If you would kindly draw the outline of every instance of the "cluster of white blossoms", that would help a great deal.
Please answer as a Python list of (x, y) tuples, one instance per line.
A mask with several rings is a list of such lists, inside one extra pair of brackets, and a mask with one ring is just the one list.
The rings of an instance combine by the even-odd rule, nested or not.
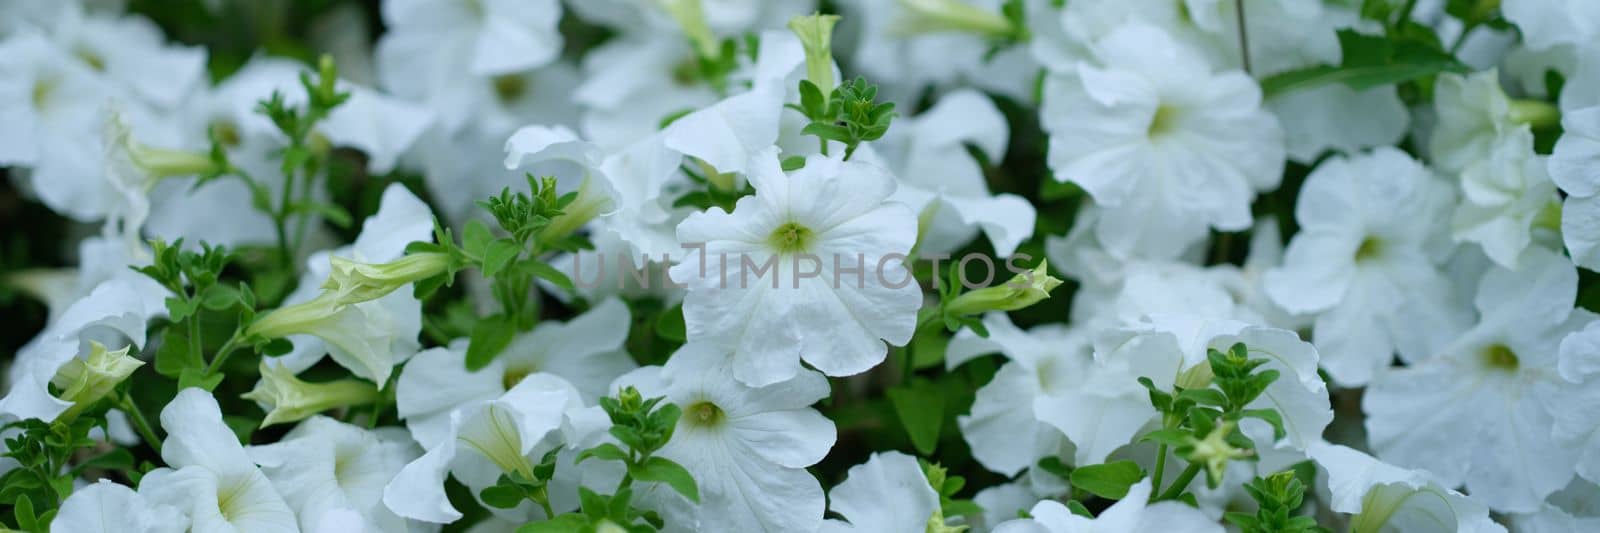
[[(0, 402), (0, 529), (36, 532), (904, 532), (1600, 532), (1600, 188), (1600, 0), (386, 0), (375, 2), (0, 0), (0, 303), (19, 325), (8, 326)], [(264, 50), (222, 55), (218, 42), (259, 37)], [(270, 32), (226, 36), (230, 16)]]

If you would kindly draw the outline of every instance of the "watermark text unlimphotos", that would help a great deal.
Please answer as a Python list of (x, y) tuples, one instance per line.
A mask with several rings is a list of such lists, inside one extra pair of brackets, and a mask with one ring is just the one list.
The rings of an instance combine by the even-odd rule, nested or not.
[[(720, 289), (736, 288), (743, 289), (764, 285), (773, 289), (800, 289), (807, 279), (818, 280), (835, 289), (850, 287), (862, 289), (869, 284), (895, 289), (917, 282), (908, 267), (909, 256), (895, 252), (883, 254), (833, 254), (708, 251), (704, 243), (681, 244), (686, 251), (687, 263), (698, 266), (689, 278)], [(596, 289), (612, 283), (616, 289), (687, 288), (691, 279), (675, 279), (667, 269), (658, 266), (675, 264), (670, 254), (663, 254), (658, 262), (645, 253), (640, 261), (630, 253), (571, 255), (573, 279), (579, 288)], [(953, 263), (956, 267), (956, 281), (966, 290), (986, 288), (994, 283), (1002, 267), (1009, 273), (1007, 287), (1022, 289), (1034, 283), (1035, 273), (1025, 265), (1033, 262), (1033, 256), (1023, 253), (1011, 255), (1001, 262), (986, 254), (970, 253), (955, 259), (947, 253), (918, 255), (915, 260), (931, 262), (932, 272), (942, 273), (944, 266)], [(944, 282), (943, 275), (933, 275), (933, 289), (939, 289)], [(617, 276), (607, 275), (615, 267)]]

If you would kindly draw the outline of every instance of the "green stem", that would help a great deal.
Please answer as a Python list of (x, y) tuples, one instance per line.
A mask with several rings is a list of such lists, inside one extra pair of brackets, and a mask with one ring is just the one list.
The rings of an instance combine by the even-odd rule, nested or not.
[(1153, 487), (1158, 488), (1162, 485), (1168, 449), (1168, 445), (1164, 443), (1159, 445), (1158, 450), (1158, 454), (1152, 477), (1153, 481)]
[(199, 312), (198, 308), (185, 319), (189, 344), (189, 352), (190, 364), (195, 367), (204, 366), (203, 349), (203, 340), (201, 336), (201, 331), (198, 317), (193, 315)]
[(1199, 463), (1190, 463), (1180, 474), (1171, 486), (1158, 497), (1154, 501), (1170, 500), (1179, 497), (1200, 471), (1201, 467)]
[(1238, 38), (1240, 47), (1243, 71), (1249, 76), (1252, 71), (1247, 28), (1245, 8), (1243, 0), (1235, 0), (1236, 12), (1236, 20), (1238, 28)]
[(118, 397), (117, 406), (126, 413), (134, 427), (151, 447), (159, 454), (162, 448), (162, 441), (155, 434), (147, 419), (129, 394), (125, 392)]
[(222, 365), (237, 348), (241, 338), (240, 331), (236, 328), (233, 334), (218, 351), (211, 362), (205, 369), (205, 376), (213, 375), (220, 370)]

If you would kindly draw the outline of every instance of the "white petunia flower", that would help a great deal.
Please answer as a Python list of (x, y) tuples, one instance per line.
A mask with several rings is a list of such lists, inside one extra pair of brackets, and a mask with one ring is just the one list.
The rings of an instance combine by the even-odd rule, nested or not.
[(428, 530), (419, 524), (405, 520), (389, 511), (381, 502), (383, 489), (405, 464), (416, 458), (420, 452), (403, 431), (391, 427), (369, 431), (322, 416), (315, 416), (304, 421), (277, 443), (248, 447), (247, 453), (257, 463), (297, 516), (302, 531), (319, 531), (319, 525), (343, 512), (354, 512), (356, 530), (398, 532)]
[(1584, 46), (1593, 44), (1600, 35), (1600, 4), (1583, 0), (1503, 0), (1500, 10), (1507, 20), (1517, 25), (1524, 40), (1533, 48), (1542, 49), (1564, 44)]
[(528, 376), (538, 373), (549, 373), (565, 379), (577, 389), (586, 403), (591, 404), (606, 393), (611, 382), (636, 366), (623, 348), (631, 322), (629, 311), (620, 300), (608, 299), (587, 312), (565, 323), (542, 321), (533, 331), (517, 335), (500, 355), (483, 368), (473, 372), (465, 369), (465, 347), (433, 348), (419, 353), (408, 362), (397, 383), (397, 411), (418, 442), (431, 448), (449, 428), (451, 411), (468, 402), (489, 400), (500, 396)]
[(1305, 180), (1295, 212), (1301, 228), (1288, 247), (1282, 266), (1265, 272), (1265, 288), (1272, 301), (1293, 313), (1318, 313), (1312, 339), (1324, 356), (1322, 363), (1337, 383), (1358, 386), (1389, 365), (1396, 350), (1409, 360), (1424, 357), (1450, 330), (1431, 321), (1434, 317), (1447, 316), (1446, 327), (1458, 319), (1451, 304), (1452, 291), (1438, 267), (1449, 247), (1441, 220), (1452, 201), (1450, 188), (1425, 168), (1395, 148), (1380, 148), (1368, 154), (1326, 160)]
[[(446, 496), (445, 481), (448, 476), (453, 476), (472, 490), (473, 495), (495, 484), (502, 473), (515, 472), (528, 479), (535, 479), (532, 470), (545, 453), (562, 444), (577, 441), (579, 432), (585, 434), (596, 428), (580, 427), (584, 407), (576, 389), (559, 377), (541, 373), (529, 375), (503, 394), (495, 398), (467, 400), (449, 413), (449, 426), (444, 434), (434, 442), (423, 442), (428, 451), (402, 468), (383, 490), (383, 503), (398, 516), (433, 523), (450, 523), (463, 517)], [(556, 470), (557, 479), (550, 492), (556, 513), (576, 508), (576, 498), (558, 499), (557, 495), (576, 494), (575, 472), (570, 460), (578, 451), (568, 450), (562, 464)], [(533, 502), (524, 502), (519, 508), (508, 510), (495, 509), (496, 513), (528, 521), (534, 518)]]
[(1073, 72), (1051, 76), (1045, 84), (1041, 122), (1051, 136), (1049, 162), (1057, 180), (1074, 182), (1086, 190), (1103, 209), (1095, 232), (1111, 253), (1124, 258), (1142, 240), (1158, 240), (1169, 249), (1182, 249), (1204, 235), (1206, 226), (1230, 232), (1247, 228), (1252, 221), (1249, 206), (1257, 191), (1277, 187), (1283, 165), (1283, 134), (1275, 119), (1261, 107), (1259, 87), (1243, 72), (1214, 72), (1203, 58), (1154, 26), (1129, 22), (1093, 44), (1098, 66), (1081, 61)]
[(980, 230), (987, 236), (998, 256), (1010, 256), (1021, 242), (1031, 236), (1036, 216), (1034, 206), (1015, 194), (991, 194), (982, 166), (966, 150), (968, 144), (975, 146), (989, 161), (998, 162), (1004, 155), (1009, 135), (1007, 123), (997, 107), (983, 93), (962, 89), (943, 96), (932, 107), (916, 116), (897, 120), (884, 138), (870, 144), (857, 155), (867, 161), (880, 161), (901, 180), (892, 199), (905, 204), (918, 213), (923, 227), (919, 236), (919, 254), (949, 253), (968, 243)]
[(1519, 532), (1530, 533), (1564, 533), (1600, 530), (1600, 486), (1584, 480), (1575, 480), (1568, 487), (1551, 495), (1537, 512), (1511, 516), (1511, 523)]
[(1562, 206), (1561, 231), (1564, 242), (1574, 262), (1580, 266), (1591, 269), (1600, 268), (1600, 106), (1569, 111), (1562, 118), (1563, 132), (1548, 160), (1549, 175), (1567, 195)]
[(153, 504), (132, 489), (102, 478), (96, 483), (77, 489), (63, 502), (50, 526), (51, 533), (181, 533), (189, 530), (189, 520), (173, 506), (161, 504)]
[(493, 75), (521, 71), (540, 66), (557, 58), (562, 48), (562, 38), (557, 26), (562, 12), (559, 0), (477, 0), (466, 2), (451, 0), (384, 0), (382, 12), (387, 30), (379, 44), (378, 56), (385, 56), (385, 49), (399, 49), (445, 55), (467, 63), (470, 73), (477, 75)]
[(1542, 222), (1558, 209), (1556, 186), (1547, 173), (1545, 159), (1534, 153), (1532, 132), (1524, 126), (1511, 131), (1497, 140), (1490, 154), (1468, 166), (1461, 174), (1463, 201), (1455, 210), (1452, 223), (1453, 235), (1458, 240), (1478, 243), (1491, 259), (1505, 268), (1516, 269), (1521, 256), (1532, 243), (1534, 232)]
[(704, 161), (719, 173), (746, 173), (748, 164), (779, 139), (781, 120), (785, 114), (784, 102), (798, 100), (798, 80), (803, 78), (805, 54), (798, 38), (790, 32), (769, 31), (761, 33), (758, 54), (751, 70), (751, 88), (678, 118), (663, 129), (662, 142), (667, 147)]
[(1222, 527), (1199, 511), (1181, 502), (1169, 501), (1150, 503), (1151, 481), (1147, 478), (1130, 487), (1125, 497), (1104, 510), (1096, 517), (1085, 517), (1074, 514), (1065, 506), (1053, 500), (1040, 501), (1029, 513), (1032, 518), (1012, 520), (1001, 524), (994, 529), (994, 533), (1220, 533), (1224, 531)]
[(844, 517), (846, 521), (826, 520), (820, 531), (824, 533), (866, 532), (881, 533), (925, 533), (929, 528), (929, 520), (940, 508), (940, 496), (931, 486), (916, 458), (897, 452), (874, 453), (865, 463), (851, 467), (845, 479), (829, 491), (830, 510)]
[(251, 331), (274, 337), (287, 333), (295, 346), (290, 353), (265, 360), (267, 364), (280, 365), (299, 373), (317, 363), (325, 353), (357, 375), (384, 386), (396, 365), (413, 355), (420, 347), (417, 338), (421, 330), (421, 304), (413, 295), (409, 284), (375, 300), (340, 306), (321, 287), (331, 273), (330, 257), (339, 256), (367, 263), (383, 263), (400, 258), (409, 242), (432, 240), (432, 214), (427, 205), (400, 184), (392, 184), (385, 190), (377, 213), (365, 222), (361, 233), (351, 246), (332, 251), (313, 254), (297, 288), (285, 301), (285, 306), (263, 317), (252, 325)]
[(1248, 408), (1270, 408), (1279, 412), (1286, 434), (1282, 439), (1274, 439), (1272, 429), (1264, 422), (1252, 419), (1241, 421), (1241, 431), (1254, 440), (1260, 453), (1283, 450), (1263, 459), (1269, 472), (1293, 462), (1286, 459), (1318, 439), (1333, 417), (1326, 386), (1317, 373), (1318, 352), (1292, 332), (1229, 320), (1180, 315), (1151, 315), (1144, 324), (1108, 331), (1096, 339), (1096, 361), (1087, 379), (1092, 386), (1072, 394), (1037, 400), (1034, 411), (1046, 422), (1057, 427), (1077, 446), (1076, 465), (1099, 464), (1113, 451), (1131, 442), (1139, 429), (1159, 416), (1136, 378), (1148, 377), (1157, 390), (1170, 390), (1179, 382), (1188, 388), (1209, 386), (1211, 375), (1206, 357), (1207, 349), (1225, 351), (1235, 343), (1245, 343), (1250, 357), (1268, 360), (1261, 368), (1277, 370), (1281, 375)]
[(961, 433), (972, 449), (973, 457), (991, 471), (1011, 476), (1035, 464), (1039, 459), (1058, 454), (1065, 443), (1060, 431), (1042, 421), (1046, 415), (1041, 411), (1051, 408), (1050, 396), (1067, 394), (1075, 400), (1085, 400), (1098, 388), (1090, 381), (1089, 366), (1093, 363), (1091, 340), (1080, 331), (1055, 324), (1040, 326), (1027, 331), (1017, 328), (1004, 313), (992, 313), (984, 317), (984, 325), (990, 332), (986, 339), (964, 330), (952, 339), (946, 351), (947, 367), (953, 368), (981, 354), (999, 352), (1009, 359), (988, 384), (978, 390), (969, 414), (958, 417)]
[(1287, 92), (1269, 99), (1266, 104), (1278, 118), (1284, 130), (1288, 156), (1298, 162), (1311, 164), (1323, 153), (1330, 150), (1352, 154), (1371, 147), (1397, 144), (1405, 136), (1411, 123), (1408, 110), (1394, 86), (1386, 86), (1357, 91), (1338, 82), (1320, 87)]
[(574, 91), (572, 98), (586, 109), (581, 121), (584, 136), (605, 148), (616, 149), (657, 133), (663, 120), (681, 113), (699, 109), (718, 100), (717, 92), (694, 78), (698, 61), (689, 43), (681, 35), (649, 33), (645, 34), (626, 34), (587, 51), (582, 63), (583, 81)]
[[(1000, 14), (1001, 0), (910, 1), (894, 0), (851, 0), (838, 3), (842, 12), (841, 33), (855, 38), (840, 40), (855, 45), (842, 53), (852, 59), (852, 65), (881, 88), (880, 97), (890, 101), (909, 103), (915, 101), (926, 87), (944, 90), (966, 85), (976, 85), (1021, 99), (1030, 93), (1036, 67), (1024, 47), (1010, 47), (990, 54), (991, 43), (985, 38), (1009, 31), (1010, 23)], [(959, 9), (953, 13), (926, 13), (951, 8)], [(957, 28), (946, 28), (941, 25), (961, 25)]]
[(1439, 119), (1430, 139), (1431, 161), (1443, 171), (1459, 172), (1490, 153), (1499, 138), (1510, 133), (1517, 125), (1512, 103), (1499, 84), (1497, 71), (1492, 69), (1465, 76), (1453, 73), (1445, 73), (1439, 76), (1434, 88), (1434, 109)]
[(1441, 484), (1428, 471), (1399, 468), (1348, 447), (1319, 442), (1312, 445), (1306, 452), (1319, 468), (1319, 479), (1324, 479), (1331, 494), (1329, 505), (1333, 511), (1354, 515), (1350, 531), (1393, 531), (1397, 533), (1421, 533), (1444, 532), (1477, 533), (1505, 532), (1505, 528), (1493, 522), (1483, 504)]
[(780, 169), (774, 148), (754, 160), (749, 178), (757, 193), (740, 199), (731, 214), (718, 208), (692, 215), (678, 226), (678, 241), (699, 250), (671, 269), (672, 278), (690, 285), (683, 308), (689, 337), (718, 345), (731, 355), (734, 376), (744, 383), (759, 386), (784, 381), (801, 372), (801, 359), (831, 376), (860, 374), (884, 360), (887, 343), (902, 345), (910, 340), (922, 294), (902, 262), (917, 237), (915, 217), (904, 205), (887, 201), (895, 189), (894, 177), (875, 165), (821, 156), (808, 156), (805, 167), (787, 175)]
[(200, 533), (299, 533), (296, 516), (263, 473), (256, 467), (235, 435), (223, 421), (219, 406), (209, 392), (196, 388), (181, 390), (176, 398), (162, 410), (160, 420), (168, 436), (161, 449), (162, 458), (170, 468), (162, 468), (149, 472), (140, 480), (139, 494), (156, 505), (170, 505), (186, 515), (192, 523), (191, 532)]
[(823, 522), (824, 502), (822, 487), (805, 469), (821, 461), (836, 440), (834, 423), (809, 406), (830, 394), (826, 378), (806, 369), (789, 380), (754, 388), (736, 381), (724, 351), (703, 343), (690, 343), (676, 351), (664, 367), (646, 367), (622, 377), (612, 387), (635, 386), (647, 397), (664, 396), (683, 411), (670, 443), (657, 454), (682, 465), (694, 476), (702, 499), (698, 507), (675, 495), (658, 493), (655, 504), (664, 510), (667, 521), (695, 531), (816, 531)]
[(1551, 252), (1539, 250), (1526, 256), (1519, 271), (1494, 268), (1482, 278), (1475, 301), (1480, 316), (1477, 324), (1421, 363), (1380, 374), (1370, 383), (1363, 398), (1368, 438), (1378, 458), (1402, 467), (1426, 469), (1439, 477), (1445, 486), (1465, 485), (1468, 492), (1494, 509), (1510, 512), (1534, 512), (1547, 495), (1567, 485), (1579, 458), (1579, 447), (1558, 442), (1551, 434), (1560, 404), (1582, 398), (1557, 369), (1562, 338), (1591, 320), (1592, 314), (1573, 310), (1577, 286), (1577, 271), (1567, 260)]

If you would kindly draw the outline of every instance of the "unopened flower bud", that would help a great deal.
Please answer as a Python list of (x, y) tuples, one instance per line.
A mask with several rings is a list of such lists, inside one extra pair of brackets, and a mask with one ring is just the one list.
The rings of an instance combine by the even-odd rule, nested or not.
[(330, 258), (331, 274), (321, 288), (335, 293), (336, 305), (347, 305), (379, 299), (408, 284), (448, 272), (451, 260), (449, 254), (434, 252), (409, 254), (389, 263), (369, 264), (335, 256)]
[(1202, 439), (1197, 439), (1191, 444), (1192, 450), (1184, 457), (1192, 463), (1203, 464), (1207, 472), (1209, 485), (1213, 487), (1220, 483), (1225, 473), (1226, 466), (1229, 461), (1245, 458), (1252, 454), (1252, 450), (1236, 448), (1225, 439), (1235, 427), (1235, 421), (1223, 421), (1218, 424)]
[(720, 55), (718, 41), (706, 21), (701, 0), (657, 0), (662, 8), (676, 21), (685, 34), (694, 44), (699, 55), (704, 58), (715, 58)]
[(836, 15), (813, 14), (808, 16), (797, 16), (790, 19), (787, 27), (797, 35), (804, 49), (807, 72), (807, 78), (820, 90), (825, 102), (834, 87), (833, 60), (831, 53), (831, 39), (833, 30), (840, 17)]
[(971, 33), (990, 38), (1002, 38), (1013, 35), (1017, 32), (1011, 21), (997, 13), (991, 12), (959, 0), (899, 0), (905, 16), (895, 24), (894, 31), (903, 34), (917, 34), (950, 32)]
[(1039, 265), (1031, 271), (1023, 272), (1000, 286), (988, 287), (971, 291), (958, 296), (949, 303), (946, 308), (947, 313), (955, 315), (970, 315), (993, 311), (1011, 311), (1028, 307), (1048, 297), (1050, 292), (1063, 282), (1049, 275), (1047, 269), (1047, 261), (1041, 261)]
[(579, 185), (576, 197), (562, 209), (562, 214), (555, 217), (538, 234), (539, 242), (553, 242), (567, 237), (604, 212), (607, 207), (613, 205), (612, 200), (605, 186), (592, 177), (586, 177)]
[(241, 397), (256, 402), (267, 414), (261, 425), (265, 426), (300, 421), (318, 413), (332, 409), (370, 404), (379, 398), (378, 389), (372, 384), (364, 381), (349, 379), (320, 383), (312, 383), (301, 380), (290, 370), (282, 366), (263, 363), (259, 366), (261, 378), (253, 389)]
[(114, 172), (133, 174), (139, 177), (122, 177), (122, 181), (136, 181), (148, 188), (160, 179), (168, 177), (206, 174), (221, 171), (217, 164), (208, 153), (152, 147), (141, 143), (133, 137), (131, 130), (119, 114), (113, 113), (106, 125), (107, 160)]
[(59, 416), (57, 420), (71, 420), (84, 410), (102, 399), (144, 363), (129, 355), (128, 347), (112, 351), (100, 343), (91, 341), (90, 354), (85, 358), (75, 358), (59, 369), (50, 383), (62, 391), (59, 396), (64, 401), (72, 402), (72, 406)]

